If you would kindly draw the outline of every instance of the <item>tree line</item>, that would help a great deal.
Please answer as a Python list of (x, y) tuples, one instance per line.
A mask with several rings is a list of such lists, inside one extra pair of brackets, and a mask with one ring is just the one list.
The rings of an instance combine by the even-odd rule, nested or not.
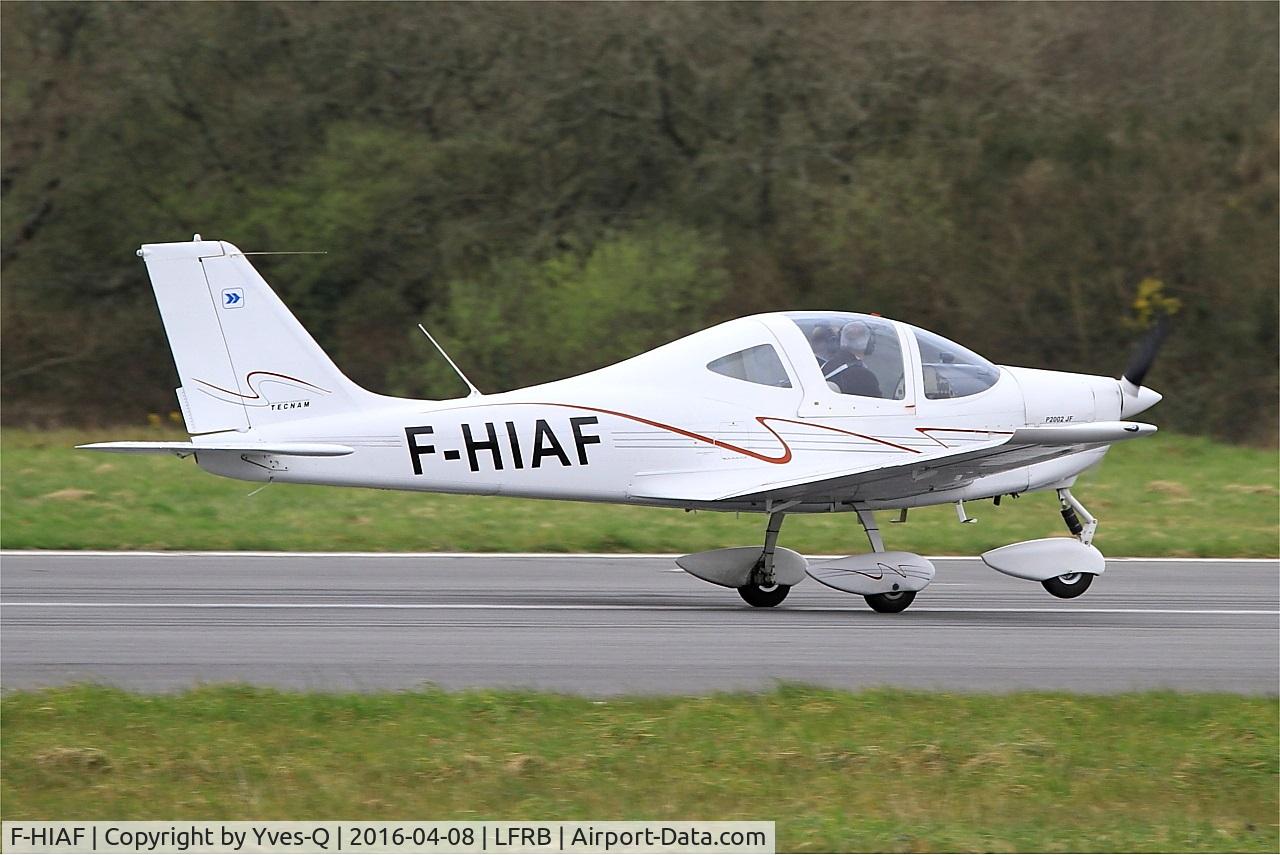
[(0, 375), (6, 424), (110, 423), (173, 411), (175, 374), (136, 246), (204, 234), (252, 250), (325, 252), (261, 257), (254, 262), (351, 379), (379, 392), (441, 398), (465, 392), (414, 326), (424, 321), (484, 390), (505, 389), (592, 369), (732, 316), (777, 309), (820, 308), (878, 312), (944, 333), (997, 362), (1118, 375), (1134, 342), (1157, 315), (1173, 312), (1174, 333), (1147, 381), (1167, 396), (1152, 418), (1167, 427), (1249, 441), (1275, 441), (1277, 417), (1277, 191), (1278, 13), (1276, 4), (1045, 4), (633, 3), (581, 4), (23, 3), (1, 9)]

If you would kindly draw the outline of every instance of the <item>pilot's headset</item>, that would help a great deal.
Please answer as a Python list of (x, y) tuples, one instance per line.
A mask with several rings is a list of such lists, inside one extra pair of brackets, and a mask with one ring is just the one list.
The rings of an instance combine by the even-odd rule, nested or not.
[(841, 329), (840, 338), (840, 344), (843, 349), (868, 357), (874, 350), (875, 339), (869, 326), (866, 322), (858, 320), (849, 322)]

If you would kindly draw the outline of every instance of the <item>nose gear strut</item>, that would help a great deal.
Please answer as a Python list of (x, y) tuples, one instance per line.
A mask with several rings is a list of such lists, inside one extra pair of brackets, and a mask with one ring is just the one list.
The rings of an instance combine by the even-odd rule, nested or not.
[(1061, 488), (1056, 491), (1059, 500), (1061, 513), (1065, 523), (1073, 536), (1077, 537), (1083, 544), (1090, 545), (1096, 530), (1098, 522), (1080, 502), (1072, 494), (1068, 488)]

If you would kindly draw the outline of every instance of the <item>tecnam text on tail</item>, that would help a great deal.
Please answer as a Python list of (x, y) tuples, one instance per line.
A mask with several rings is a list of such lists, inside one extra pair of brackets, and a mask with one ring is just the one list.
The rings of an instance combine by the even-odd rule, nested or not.
[[(934, 566), (921, 555), (884, 550), (875, 512), (951, 503), (966, 521), (964, 502), (1042, 490), (1056, 490), (1070, 535), (1011, 544), (982, 555), (988, 565), (1008, 575), (1040, 582), (1055, 597), (1078, 597), (1105, 568), (1104, 558), (1091, 543), (1097, 522), (1070, 492), (1077, 475), (1100, 460), (1112, 443), (1153, 434), (1156, 427), (1127, 420), (1161, 399), (1142, 384), (1164, 329), (1155, 329), (1120, 379), (995, 365), (945, 338), (904, 323), (872, 315), (827, 311), (768, 313), (729, 321), (594, 372), (529, 388), (450, 400), (412, 400), (374, 394), (347, 380), (234, 245), (198, 237), (192, 242), (151, 244), (141, 247), (182, 384), (177, 393), (191, 441), (98, 443), (81, 448), (128, 453), (174, 453), (217, 475), (249, 480), (618, 503), (689, 509), (760, 512), (766, 521), (762, 543), (684, 556), (678, 565), (701, 579), (735, 589), (753, 606), (776, 606), (806, 575), (834, 588), (863, 596), (877, 612), (901, 612), (934, 577)], [(815, 564), (776, 543), (786, 514), (856, 512), (873, 551)]]

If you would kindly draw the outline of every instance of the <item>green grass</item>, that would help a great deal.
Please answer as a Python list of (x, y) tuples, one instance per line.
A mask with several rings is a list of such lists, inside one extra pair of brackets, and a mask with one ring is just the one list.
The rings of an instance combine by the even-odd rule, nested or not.
[(354, 695), (297, 694), (240, 687), (205, 688), (177, 695), (141, 696), (106, 688), (82, 687), (7, 694), (3, 699), (3, 819), (335, 819), (775, 819), (780, 851), (1277, 851), (1277, 710), (1275, 698), (1149, 693), (1100, 697), (1031, 693), (997, 696), (871, 691), (858, 694), (792, 686), (766, 694), (683, 698), (626, 698), (604, 701), (533, 693), (432, 691)]
[[(73, 451), (75, 443), (114, 438), (160, 438), (159, 430), (125, 429), (94, 432), (5, 430), (0, 436), (0, 542), (7, 548), (136, 549), (687, 552), (760, 542), (764, 520), (758, 516), (481, 497), (451, 496), (276, 484), (251, 497), (257, 485), (217, 478), (172, 457), (127, 457)], [(1096, 542), (1106, 555), (1276, 557), (1280, 524), (1279, 467), (1275, 451), (1222, 445), (1205, 439), (1164, 435), (1116, 446), (1098, 469), (1083, 476), (1075, 493), (1102, 520)], [(1007, 500), (999, 509), (986, 502), (968, 505), (979, 524), (960, 526), (951, 506), (915, 510), (906, 526), (882, 525), (889, 548), (932, 554), (972, 554), (1014, 541), (1065, 533), (1052, 493)], [(790, 516), (781, 543), (807, 554), (843, 554), (864, 549), (866, 541), (853, 514)]]

